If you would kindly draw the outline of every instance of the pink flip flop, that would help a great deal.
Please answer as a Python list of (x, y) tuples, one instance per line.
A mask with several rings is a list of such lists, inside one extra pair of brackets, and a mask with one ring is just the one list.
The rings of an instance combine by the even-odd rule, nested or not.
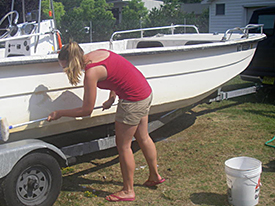
[(109, 195), (110, 196), (116, 198), (116, 200), (107, 199), (107, 196), (105, 199), (110, 202), (114, 202), (125, 201), (133, 201), (136, 199), (134, 198), (125, 198), (119, 197), (113, 194)]
[(143, 185), (148, 187), (152, 187), (162, 183), (166, 180), (163, 178), (161, 180), (157, 182), (155, 181), (151, 181), (147, 180)]

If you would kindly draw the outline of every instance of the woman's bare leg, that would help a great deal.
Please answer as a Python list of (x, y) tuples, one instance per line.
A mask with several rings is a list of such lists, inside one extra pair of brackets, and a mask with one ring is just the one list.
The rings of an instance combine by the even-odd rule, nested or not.
[(142, 118), (140, 124), (139, 124), (137, 129), (135, 135), (134, 135), (144, 155), (146, 160), (149, 167), (149, 176), (148, 181), (151, 181), (158, 182), (162, 179), (158, 172), (157, 163), (157, 153), (156, 148), (154, 143), (150, 137), (148, 133), (148, 116), (146, 116)]
[[(133, 153), (131, 147), (132, 139), (136, 131), (137, 127), (138, 126), (133, 126), (127, 125), (123, 123), (117, 122), (115, 122), (116, 138), (116, 143), (119, 155), (119, 158), (120, 164), (123, 180), (123, 187), (121, 191), (114, 193), (114, 195), (119, 197), (122, 198), (134, 198), (135, 196), (133, 185), (134, 185), (134, 180), (135, 162)], [(118, 199), (112, 196), (107, 196), (106, 199), (114, 201)]]

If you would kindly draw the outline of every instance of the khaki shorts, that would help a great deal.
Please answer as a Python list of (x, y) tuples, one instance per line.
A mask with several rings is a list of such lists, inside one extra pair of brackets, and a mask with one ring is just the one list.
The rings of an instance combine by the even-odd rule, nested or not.
[(152, 93), (150, 96), (143, 100), (135, 102), (129, 101), (128, 100), (120, 99), (118, 103), (116, 115), (116, 121), (121, 122), (128, 125), (138, 125), (140, 122), (141, 118), (149, 114), (149, 112), (152, 100)]

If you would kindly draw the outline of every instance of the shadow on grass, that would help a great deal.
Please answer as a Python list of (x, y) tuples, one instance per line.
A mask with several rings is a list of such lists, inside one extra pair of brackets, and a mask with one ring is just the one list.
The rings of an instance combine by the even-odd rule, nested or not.
[(264, 165), (263, 166), (262, 168), (263, 172), (275, 172), (275, 160), (274, 160), (272, 161), (271, 161), (268, 163)]
[[(77, 157), (77, 161), (74, 164), (89, 163), (93, 165), (93, 167), (79, 171), (80, 172), (75, 172), (72, 174), (65, 175), (63, 178), (62, 191), (71, 191), (75, 192), (77, 191), (81, 192), (88, 191), (93, 193), (101, 197), (105, 197), (110, 194), (109, 193), (105, 191), (97, 190), (91, 186), (94, 184), (111, 184), (122, 185), (122, 182), (106, 181), (103, 176), (101, 180), (94, 180), (86, 178), (85, 177), (87, 174), (96, 172), (101, 169), (104, 168), (109, 167), (115, 164), (119, 163), (116, 147), (111, 149), (105, 150), (94, 153), (87, 155)], [(109, 161), (102, 164), (100, 164), (93, 162), (93, 160), (98, 159), (109, 157), (113, 157), (111, 156), (115, 157)], [(90, 185), (90, 187), (86, 187), (81, 185)]]
[(194, 124), (196, 120), (196, 113), (188, 112), (190, 113), (185, 113), (182, 115), (171, 121), (163, 126), (159, 129), (151, 133), (150, 135), (155, 142), (161, 141), (170, 137), (188, 128)]
[(251, 113), (262, 116), (269, 118), (275, 118), (275, 112), (270, 110), (269, 111), (263, 110), (257, 110), (259, 111), (251, 110), (244, 110), (245, 112), (250, 113)]
[[(123, 186), (123, 183), (119, 181), (109, 180), (105, 177), (103, 175), (102, 180), (94, 180), (86, 178), (85, 179), (85, 175), (96, 172), (101, 169), (110, 167), (111, 166), (119, 163), (118, 153), (116, 148), (112, 148), (110, 149), (104, 150), (93, 153), (92, 153), (88, 155), (77, 157), (77, 160), (75, 164), (87, 163), (93, 164), (94, 167), (93, 167), (76, 172), (72, 174), (66, 175), (63, 178), (62, 191), (80, 191), (84, 192), (85, 191), (89, 191), (95, 193), (97, 196), (102, 197), (106, 197), (106, 196), (111, 194), (111, 193), (104, 191), (93, 189), (92, 186), (94, 184), (114, 185)], [(115, 157), (112, 159), (104, 163), (98, 163), (94, 162), (95, 159), (99, 159), (106, 158), (109, 157)], [(134, 153), (140, 150), (139, 145), (135, 142), (133, 142), (132, 147), (133, 153)], [(140, 184), (136, 184), (133, 186), (139, 186), (144, 187), (144, 186)], [(81, 185), (89, 185), (92, 187), (84, 187)]]
[[(94, 193), (94, 189), (96, 190), (96, 194), (97, 196), (102, 197), (109, 195), (109, 192), (97, 190), (92, 186), (93, 184), (112, 185), (123, 186), (123, 183), (120, 181), (115, 181), (111, 179), (105, 179), (102, 176), (102, 180), (95, 180), (84, 177), (88, 174), (94, 173), (104, 168), (107, 168), (115, 164), (119, 164), (118, 153), (116, 148), (112, 148), (106, 150), (100, 151), (86, 155), (82, 156), (76, 158), (75, 164), (87, 163), (92, 164), (88, 169), (84, 169), (78, 172), (74, 172), (73, 174), (64, 175), (62, 187), (62, 191), (80, 191), (82, 192), (89, 191)], [(168, 138), (181, 131), (189, 127), (194, 123), (196, 119), (196, 115), (191, 113), (185, 113), (161, 128), (150, 134), (150, 135), (154, 141), (160, 141), (164, 138)], [(140, 150), (139, 146), (138, 146), (137, 142), (132, 142), (132, 149), (134, 153)], [(95, 159), (102, 159), (105, 158), (112, 158), (108, 161), (103, 163), (96, 163)], [(137, 186), (144, 187), (143, 185), (139, 184), (134, 184)], [(88, 187), (84, 187), (81, 185), (91, 185)]]
[(227, 196), (226, 194), (222, 194), (210, 193), (203, 192), (201, 193), (195, 193), (191, 194), (190, 198), (193, 203), (197, 205), (204, 205), (219, 206), (223, 206), (230, 205), (227, 200)]

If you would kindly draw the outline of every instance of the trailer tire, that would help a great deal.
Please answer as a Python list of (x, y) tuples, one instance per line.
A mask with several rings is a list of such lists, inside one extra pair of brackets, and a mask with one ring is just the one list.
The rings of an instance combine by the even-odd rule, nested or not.
[(49, 206), (53, 205), (57, 198), (60, 192), (62, 183), (62, 177), (60, 167), (56, 159), (52, 156), (48, 154), (42, 153), (31, 153), (23, 158), (16, 164), (12, 170), (6, 177), (2, 183), (3, 200), (7, 206)]

